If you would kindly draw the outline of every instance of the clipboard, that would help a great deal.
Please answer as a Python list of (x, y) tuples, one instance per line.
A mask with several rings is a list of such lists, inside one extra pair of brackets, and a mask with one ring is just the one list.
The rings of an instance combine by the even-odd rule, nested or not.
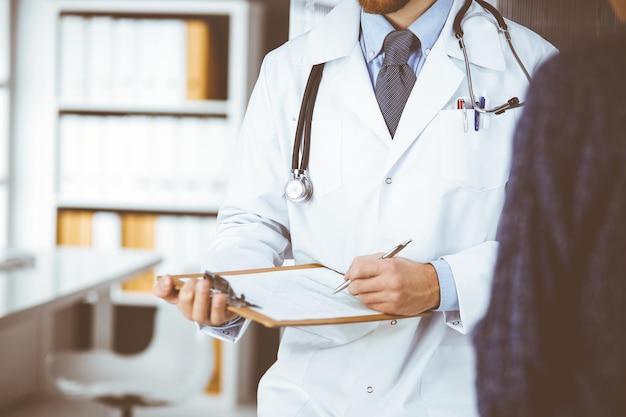
[[(304, 264), (302, 265), (218, 272), (219, 275), (227, 279), (238, 296), (244, 295), (246, 299), (257, 305), (253, 307), (243, 307), (227, 306), (228, 310), (245, 318), (255, 321), (268, 328), (291, 326), (301, 326), (356, 323), (428, 316), (433, 314), (429, 311), (410, 316), (385, 314), (368, 309), (355, 297), (345, 291), (332, 296), (332, 290), (343, 281), (343, 274), (318, 264)], [(175, 288), (179, 289), (186, 279), (202, 278), (204, 274), (200, 273), (171, 275), (174, 281)], [(314, 304), (310, 310), (305, 312), (298, 310), (306, 307), (309, 300)], [(277, 286), (278, 290), (273, 290), (272, 286)], [(320, 311), (322, 305), (325, 311)], [(265, 301), (257, 301), (264, 298)]]

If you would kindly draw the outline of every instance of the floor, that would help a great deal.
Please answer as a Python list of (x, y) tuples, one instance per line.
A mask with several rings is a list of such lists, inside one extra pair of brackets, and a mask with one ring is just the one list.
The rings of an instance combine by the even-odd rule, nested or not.
[[(2, 417), (116, 417), (120, 415), (118, 411), (110, 409), (102, 405), (88, 402), (80, 403), (55, 399), (27, 403), (14, 410), (3, 410)], [(183, 404), (176, 406), (145, 408), (136, 408), (132, 417), (256, 417), (256, 411), (254, 406), (247, 406), (232, 410), (216, 409), (205, 396), (199, 396), (190, 400)]]

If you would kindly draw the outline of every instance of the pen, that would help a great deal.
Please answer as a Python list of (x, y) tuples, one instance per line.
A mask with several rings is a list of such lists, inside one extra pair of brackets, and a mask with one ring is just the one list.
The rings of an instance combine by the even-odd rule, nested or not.
[[(490, 115), (486, 112), (481, 119), (481, 128), (484, 129), (488, 129), (489, 127)], [(488, 97), (487, 97), (485, 93), (481, 98), (481, 107), (482, 109), (486, 109), (490, 106)]]
[(467, 109), (465, 104), (465, 100), (463, 98), (459, 98), (458, 100), (457, 98), (457, 109), (461, 109), (462, 110), (463, 124), (464, 128), (464, 132), (467, 132), (468, 128), (467, 113)]
[[(480, 124), (481, 116), (479, 111), (475, 110), (475, 121), (474, 130), (478, 132), (480, 128)], [(479, 101), (474, 104), (476, 104), (476, 108), (483, 109), (485, 108), (486, 99), (483, 95)]]
[(475, 131), (479, 131), (480, 125), (480, 112), (476, 109), (480, 108), (480, 102), (477, 101), (475, 104), (474, 117), (474, 129)]
[[(406, 247), (413, 239), (408, 239), (391, 249), (380, 257), (379, 259), (383, 259), (390, 258), (394, 256)], [(335, 294), (340, 291), (348, 287), (352, 280), (346, 280), (334, 290), (332, 294)]]

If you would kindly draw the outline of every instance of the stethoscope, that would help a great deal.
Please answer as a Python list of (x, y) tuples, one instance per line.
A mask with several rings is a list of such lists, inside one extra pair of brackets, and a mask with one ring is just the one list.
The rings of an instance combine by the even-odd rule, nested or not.
[[(324, 67), (324, 63), (313, 65), (307, 82), (299, 114), (295, 136), (292, 157), (292, 164), (289, 178), (285, 186), (284, 192), (286, 199), (296, 204), (304, 203), (310, 200), (313, 194), (313, 185), (307, 174), (310, 149), (310, 144), (312, 117), (316, 98)], [(472, 1), (479, 3), (492, 17), (496, 20), (499, 31), (504, 34), (510, 49), (516, 61), (530, 83), (531, 78), (513, 46), (507, 24), (501, 14), (495, 7), (483, 0), (467, 0), (456, 15), (453, 24), (453, 29), (463, 54), (468, 88), (472, 104), (477, 102), (473, 88), (470, 64), (464, 41), (464, 33), (462, 29), (463, 22), (468, 18), (482, 15), (465, 16), (467, 11), (471, 5)], [(498, 115), (503, 113), (507, 110), (522, 106), (523, 104), (518, 97), (513, 97), (503, 104), (492, 108), (484, 109), (479, 106), (473, 105), (474, 110), (480, 113), (494, 113)]]
[[(285, 186), (285, 195), (288, 200), (297, 204), (306, 202), (313, 196), (313, 185), (307, 175), (310, 147), (310, 140), (313, 110), (323, 71), (324, 63), (313, 65), (306, 86), (299, 114), (295, 136), (292, 157), (292, 164), (290, 176)], [(300, 150), (302, 147), (301, 158), (300, 157)]]
[[(464, 4), (456, 15), (453, 24), (453, 29), (457, 38), (464, 57), (466, 76), (471, 103), (479, 103), (477, 102), (472, 83), (472, 78), (469, 60), (463, 37), (464, 33), (462, 29), (462, 24), (465, 19), (479, 15), (466, 16), (467, 11), (471, 5), (472, 0), (466, 0)], [(483, 0), (474, 0), (478, 3), (496, 19), (499, 31), (504, 34), (508, 45), (518, 64), (530, 83), (531, 77), (521, 60), (512, 43), (510, 34), (508, 30), (508, 26), (500, 12), (495, 7)], [(489, 109), (484, 109), (479, 106), (473, 106), (475, 111), (482, 113), (494, 113), (497, 115), (501, 114), (510, 109), (522, 106), (523, 104), (518, 97), (513, 97), (503, 104)]]

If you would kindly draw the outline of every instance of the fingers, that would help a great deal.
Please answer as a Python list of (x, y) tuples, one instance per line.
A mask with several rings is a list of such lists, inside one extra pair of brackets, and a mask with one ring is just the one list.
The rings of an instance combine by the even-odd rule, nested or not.
[(211, 294), (209, 281), (201, 279), (200, 280), (192, 279), (186, 282), (181, 289), (178, 298), (178, 308), (186, 318), (206, 326), (217, 326), (226, 322), (235, 317), (235, 314), (227, 311), (226, 297), (222, 294)]
[(178, 292), (174, 288), (174, 284), (173, 279), (168, 275), (164, 275), (155, 280), (152, 291), (154, 295), (165, 300), (170, 303), (178, 303)]
[(193, 298), (189, 301), (191, 305), (186, 309), (190, 311), (190, 319), (196, 322), (207, 325), (211, 325), (209, 318), (209, 310), (211, 307), (211, 300), (210, 285), (207, 280), (195, 280), (195, 286), (191, 294)]
[(377, 276), (380, 272), (380, 265), (378, 261), (380, 257), (379, 253), (374, 255), (361, 256), (355, 257), (353, 261), (345, 275), (345, 279), (349, 279), (352, 281)]
[(215, 294), (213, 297), (210, 316), (210, 320), (213, 326), (219, 325), (228, 321), (233, 315), (226, 310), (226, 297), (222, 294)]
[(440, 301), (438, 280), (436, 272), (431, 264), (425, 264), (398, 257), (380, 260), (379, 259), (381, 274), (367, 279), (361, 279), (352, 282), (349, 288), (350, 293), (357, 296), (362, 303), (368, 307), (384, 313), (403, 315), (413, 315), (438, 306)]

